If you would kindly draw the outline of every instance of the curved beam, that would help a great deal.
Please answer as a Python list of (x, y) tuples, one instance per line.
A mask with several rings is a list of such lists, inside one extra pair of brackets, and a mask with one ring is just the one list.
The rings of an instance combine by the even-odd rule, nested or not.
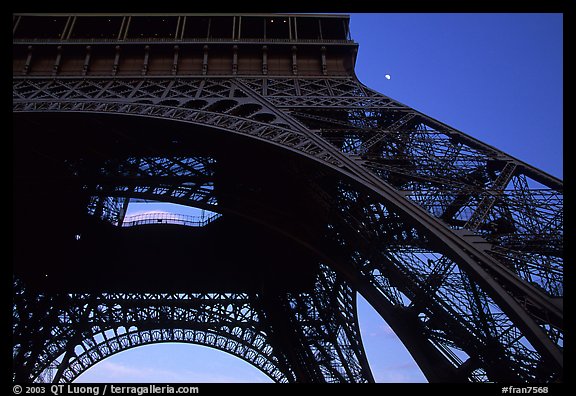
[[(558, 349), (546, 336), (530, 315), (507, 290), (528, 298), (532, 304), (554, 316), (557, 322), (562, 323), (562, 309), (543, 293), (536, 291), (534, 287), (519, 280), (517, 276), (472, 242), (483, 242), (478, 236), (461, 234), (451, 229), (423, 209), (407, 199), (404, 194), (387, 185), (384, 181), (364, 170), (360, 165), (337, 150), (332, 146), (297, 123), (289, 120), (291, 129), (261, 123), (254, 129), (254, 121), (228, 115), (164, 106), (103, 102), (36, 101), (25, 103), (15, 102), (15, 112), (42, 111), (107, 112), (182, 121), (203, 126), (207, 125), (223, 130), (261, 140), (303, 155), (328, 167), (356, 182), (379, 196), (394, 210), (402, 214), (419, 228), (426, 230), (431, 239), (435, 241), (443, 252), (453, 258), (484, 287), (523, 331), (528, 340), (546, 357), (562, 368), (562, 354)], [(507, 291), (501, 284), (506, 284)]]
[[(110, 355), (135, 346), (158, 342), (178, 341), (213, 347), (232, 354), (255, 366), (275, 381), (289, 382), (294, 380), (288, 376), (289, 369), (282, 361), (282, 355), (271, 346), (268, 339), (269, 335), (261, 328), (260, 313), (255, 310), (253, 298), (244, 294), (177, 294), (165, 295), (161, 293), (146, 295), (151, 299), (145, 300), (133, 294), (114, 293), (95, 296), (65, 295), (60, 298), (47, 298), (54, 315), (40, 318), (37, 325), (47, 329), (66, 328), (41, 342), (44, 356), (40, 365), (36, 360), (28, 381), (40, 376), (60, 359), (54, 382), (71, 381), (92, 365)], [(78, 347), (84, 350), (80, 355), (75, 354)], [(78, 320), (66, 321), (79, 315)], [(64, 323), (54, 323), (59, 321), (64, 317)], [(194, 320), (201, 317), (205, 320)]]
[[(159, 331), (165, 330), (165, 328), (143, 330), (119, 335), (114, 339), (109, 339), (93, 346), (93, 348), (84, 352), (74, 360), (66, 363), (66, 368), (61, 379), (66, 379), (66, 382), (72, 382), (87, 370), (103, 360), (118, 353), (132, 349), (141, 346), (165, 343), (180, 343), (203, 346), (215, 349), (232, 355), (255, 367), (275, 382), (288, 382), (288, 379), (278, 371), (267, 370), (263, 362), (253, 361), (237, 351), (237, 347), (228, 349), (217, 344), (211, 344), (207, 342), (195, 341), (184, 338), (180, 339), (176, 337), (169, 340), (158, 340), (142, 341), (137, 343), (133, 343), (134, 339), (142, 340), (142, 334), (146, 332)], [(243, 340), (233, 340), (244, 346), (254, 353), (254, 357), (266, 357), (261, 352), (252, 348)], [(110, 354), (101, 354), (102, 345), (113, 343), (121, 347), (112, 351), (109, 347)], [(212, 332), (205, 332), (204, 341), (210, 333), (216, 337), (220, 336), (229, 339), (234, 339), (228, 334), (223, 334)], [(80, 370), (73, 370), (74, 363), (88, 361), (91, 363), (88, 367), (80, 363)], [(185, 332), (196, 332), (191, 329), (171, 329), (172, 336), (180, 330), (183, 336)], [(128, 344), (122, 342), (121, 339), (128, 337), (130, 340)], [(93, 361), (92, 356), (95, 354), (99, 356), (98, 360)], [(274, 363), (269, 360), (267, 362), (275, 369)]]
[[(376, 176), (368, 172), (352, 159), (337, 150), (321, 138), (309, 132), (305, 127), (290, 119), (286, 119), (293, 128), (286, 128), (235, 116), (201, 110), (177, 108), (159, 105), (105, 101), (101, 101), (36, 100), (28, 102), (24, 100), (14, 100), (14, 112), (67, 112), (90, 113), (112, 113), (181, 121), (202, 126), (209, 126), (228, 132), (257, 139), (305, 156), (346, 176), (379, 195), (396, 210), (403, 213), (422, 228), (427, 229), (432, 237), (449, 252), (456, 255), (479, 280), (493, 292), (496, 299), (513, 312), (518, 319), (529, 319), (510, 294), (502, 289), (500, 282), (506, 283), (508, 289), (528, 297), (535, 306), (548, 312), (555, 317), (558, 324), (563, 322), (562, 308), (542, 292), (530, 285), (520, 281), (515, 274), (485, 252), (488, 243), (473, 233), (459, 233), (445, 225), (439, 219), (431, 217), (427, 211), (405, 197), (408, 194), (398, 191)], [(527, 323), (526, 332), (535, 336), (533, 340), (538, 344), (542, 344), (533, 325)], [(545, 348), (557, 361), (561, 361), (561, 356), (549, 346)], [(501, 282), (492, 281), (496, 275)], [(285, 116), (276, 109), (278, 116)]]

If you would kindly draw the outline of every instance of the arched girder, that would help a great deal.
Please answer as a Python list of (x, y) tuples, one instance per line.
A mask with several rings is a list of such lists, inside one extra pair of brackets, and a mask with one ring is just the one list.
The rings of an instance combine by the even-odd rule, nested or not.
[[(39, 355), (30, 357), (27, 373), (16, 373), (22, 381), (22, 374), (38, 381), (68, 382), (73, 380), (85, 370), (110, 355), (137, 346), (152, 343), (182, 341), (213, 347), (235, 355), (255, 366), (277, 382), (309, 381), (330, 382), (362, 382), (373, 381), (361, 343), (356, 311), (354, 291), (325, 265), (317, 280), (314, 293), (293, 293), (283, 296), (271, 290), (255, 296), (244, 294), (148, 294), (119, 293), (97, 295), (29, 296), (46, 302), (52, 314), (34, 313), (39, 315), (37, 327), (54, 329), (49, 338), (41, 341)], [(26, 329), (34, 319), (18, 315), (16, 326)], [(283, 343), (294, 338), (301, 339), (302, 344), (293, 343), (294, 350), (287, 349)], [(296, 364), (287, 354), (296, 353), (308, 358)], [(22, 297), (27, 293), (22, 284), (16, 280), (15, 285)], [(14, 356), (25, 356), (31, 351), (21, 346)], [(16, 331), (17, 340), (30, 340), (28, 335)], [(308, 371), (312, 378), (302, 377), (301, 370)], [(284, 332), (293, 332), (292, 337), (286, 338)], [(284, 326), (278, 328), (278, 320), (284, 321)], [(305, 328), (299, 328), (301, 319)]]
[[(401, 314), (397, 307), (391, 306), (386, 311), (382, 311), (381, 304), (390, 305), (387, 301), (382, 299), (379, 293), (374, 294), (375, 288), (367, 282), (369, 286), (364, 288), (358, 287), (361, 293), (377, 308), (379, 313), (387, 320), (404, 341), (406, 345), (431, 381), (454, 381), (459, 378), (464, 381), (465, 373), (455, 374), (455, 368), (447, 363), (441, 364), (445, 359), (438, 351), (431, 347), (428, 339), (423, 335), (413, 331), (414, 327), (407, 326), (405, 322), (411, 321), (415, 318), (409, 318), (405, 315), (400, 319), (396, 318)], [(280, 229), (272, 224), (266, 223), (260, 219), (248, 216), (244, 213), (238, 212), (222, 206), (212, 206), (188, 199), (175, 198), (161, 194), (153, 194), (125, 193), (119, 192), (114, 195), (135, 198), (139, 198), (170, 202), (185, 205), (190, 205), (248, 218), (263, 225), (294, 239), (299, 243), (304, 244), (311, 250), (315, 250), (318, 255), (326, 254), (296, 236), (290, 235), (288, 231)], [(352, 273), (344, 266), (338, 266), (339, 270), (346, 274), (357, 286), (358, 274)], [(324, 260), (331, 260), (326, 256)], [(123, 185), (116, 181), (120, 187)]]
[[(271, 107), (270, 111), (285, 121), (284, 126), (267, 126), (274, 129), (256, 129), (257, 135), (250, 135), (252, 124), (241, 117), (236, 119), (228, 114), (205, 114), (187, 118), (186, 121), (203, 125), (207, 124), (231, 132), (250, 136), (290, 150), (319, 162), (340, 174), (346, 176), (380, 196), (391, 210), (402, 213), (404, 219), (413, 223), (437, 244), (438, 249), (456, 261), (484, 287), (522, 329), (522, 331), (534, 346), (544, 355), (561, 366), (561, 353), (542, 336), (542, 332), (529, 313), (524, 310), (516, 300), (515, 295), (526, 299), (528, 303), (553, 316), (557, 316), (556, 322), (561, 321), (561, 309), (549, 299), (537, 292), (530, 286), (518, 281), (516, 274), (505, 268), (485, 253), (488, 248), (477, 248), (473, 243), (484, 242), (473, 235), (463, 235), (447, 227), (440, 221), (429, 216), (425, 211), (406, 200), (405, 195), (365, 172), (354, 160), (343, 155), (299, 125)], [(116, 104), (103, 99), (103, 103), (78, 102), (62, 103), (52, 100), (50, 105), (38, 101), (24, 105), (15, 101), (16, 110), (31, 111), (82, 111), (95, 105), (90, 111), (107, 111), (121, 113), (135, 111), (134, 105)], [(138, 108), (139, 115), (173, 119), (183, 115), (178, 109), (158, 106), (154, 109)], [(260, 99), (258, 103), (267, 103)]]
[[(561, 276), (553, 275), (551, 284), (539, 280), (562, 268), (562, 181), (444, 124), (366, 87), (353, 77), (314, 78), (278, 77), (245, 77), (238, 78), (135, 79), (131, 78), (110, 80), (74, 79), (43, 79), (15, 78), (14, 97), (18, 100), (51, 100), (61, 98), (82, 102), (97, 98), (103, 102), (120, 100), (126, 103), (163, 104), (205, 110), (215, 108), (229, 115), (242, 115), (249, 118), (299, 130), (304, 125), (360, 164), (363, 172), (371, 173), (400, 189), (398, 185), (410, 181), (401, 192), (454, 229), (469, 229), (474, 235), (477, 227), (481, 224), (481, 234), (489, 243), (478, 246), (504, 265), (514, 267), (517, 275), (530, 284), (537, 283), (558, 300), (562, 293)], [(349, 150), (338, 145), (345, 135), (362, 151), (371, 145), (385, 151), (360, 157), (357, 149)], [(258, 115), (270, 115), (266, 119), (252, 118), (249, 112), (235, 111), (243, 106), (257, 108)], [(548, 191), (526, 185), (526, 176), (543, 185)], [(308, 118), (324, 121), (309, 125), (300, 118), (303, 107)], [(562, 322), (550, 305), (548, 315), (556, 316), (556, 322)], [(508, 182), (515, 187), (508, 191), (502, 191)], [(331, 130), (334, 121), (341, 129)], [(532, 218), (541, 218), (537, 224)]]
[[(251, 339), (244, 339), (225, 331), (215, 332), (181, 328), (171, 328), (163, 323), (161, 328), (141, 330), (117, 335), (115, 338), (106, 340), (77, 356), (64, 365), (60, 378), (60, 382), (73, 382), (76, 378), (102, 360), (121, 352), (140, 346), (164, 343), (181, 343), (204, 346), (219, 350), (230, 354), (257, 368), (272, 380), (281, 383), (290, 381), (278, 367), (278, 362), (272, 361), (268, 351), (268, 355), (260, 348), (254, 348), (254, 344)], [(58, 363), (54, 362), (52, 364), (58, 367)], [(93, 334), (93, 337), (101, 334)], [(55, 367), (54, 371), (59, 372)], [(268, 345), (267, 349), (271, 349)]]
[(469, 238), (466, 233), (459, 233), (447, 227), (438, 220), (428, 215), (426, 211), (406, 199), (404, 195), (373, 175), (367, 173), (351, 159), (336, 150), (328, 143), (310, 133), (302, 126), (291, 120), (287, 120), (293, 128), (289, 129), (234, 116), (191, 109), (185, 109), (166, 106), (105, 101), (90, 101), (44, 100), (26, 101), (14, 100), (14, 112), (92, 112), (120, 114), (175, 120), (198, 125), (208, 126), (260, 140), (305, 156), (326, 166), (351, 179), (377, 194), (393, 209), (405, 215), (407, 220), (426, 230), (444, 252), (466, 267), (467, 271), (475, 277), (522, 328), (528, 339), (545, 355), (557, 364), (562, 365), (562, 355), (558, 348), (547, 340), (541, 329), (510, 293), (502, 287), (503, 282), (507, 289), (530, 300), (530, 303), (543, 310), (556, 319), (559, 324), (563, 321), (560, 307), (532, 286), (518, 280), (517, 276), (477, 246), (483, 240), (472, 234)]
[[(20, 299), (15, 301), (15, 312), (24, 309), (23, 304), (31, 304), (48, 307), (49, 313), (36, 312), (29, 318), (22, 313), (15, 317), (17, 326), (25, 332), (30, 320), (36, 320), (42, 328), (54, 328), (43, 347), (46, 358), (42, 359), (43, 365), (36, 365), (31, 374), (33, 378), (49, 367), (56, 358), (68, 352), (67, 362), (73, 357), (78, 358), (96, 350), (99, 358), (103, 358), (126, 347), (149, 341), (160, 342), (166, 334), (170, 335), (170, 339), (200, 343), (226, 350), (225, 344), (205, 342), (208, 333), (222, 341), (223, 337), (235, 343), (236, 347), (245, 347), (244, 354), (239, 349), (227, 351), (245, 359), (251, 360), (246, 354), (253, 354), (252, 363), (279, 381), (281, 375), (269, 368), (272, 350), (266, 339), (267, 335), (260, 322), (262, 314), (253, 306), (257, 297), (244, 294), (224, 294), (220, 293), (202, 294), (146, 294), (147, 301), (141, 300), (138, 295), (127, 293), (92, 295), (77, 294), (63, 295), (33, 295), (16, 277), (15, 290)], [(145, 338), (141, 332), (162, 331), (167, 329), (168, 333)], [(140, 334), (137, 338), (120, 342), (118, 337), (126, 337), (131, 334)], [(24, 339), (28, 336), (16, 331), (15, 338)], [(259, 359), (265, 358), (268, 362), (255, 362), (256, 355), (262, 355)], [(106, 353), (102, 353), (102, 346), (107, 347)], [(77, 347), (83, 352), (76, 355)], [(281, 366), (276, 360), (275, 365)], [(190, 332), (185, 334), (180, 331)]]
[(37, 100), (31, 101), (15, 100), (13, 109), (14, 113), (58, 113), (62, 112), (94, 114), (119, 114), (129, 116), (138, 116), (163, 120), (172, 120), (200, 126), (208, 126), (226, 132), (250, 137), (294, 152), (315, 160), (319, 160), (333, 167), (341, 166), (341, 162), (332, 156), (328, 151), (321, 148), (304, 133), (281, 126), (258, 121), (238, 116), (196, 109), (182, 108), (149, 104), (106, 101), (84, 101), (80, 102), (69, 100)]
[[(134, 294), (112, 294), (95, 296), (71, 295), (64, 297), (65, 303), (60, 299), (51, 299), (52, 309), (58, 312), (56, 319), (44, 324), (58, 329), (42, 348), (44, 352), (43, 364), (35, 365), (30, 373), (31, 379), (65, 382), (72, 381), (87, 369), (108, 356), (136, 346), (162, 342), (186, 342), (215, 348), (239, 357), (257, 368), (277, 382), (295, 381), (286, 362), (281, 361), (282, 357), (270, 344), (261, 316), (254, 307), (254, 302), (259, 297), (242, 294), (184, 294), (168, 295), (156, 294), (146, 295), (150, 300), (147, 305), (137, 301), (139, 296)], [(75, 314), (83, 319), (70, 322), (66, 319)]]

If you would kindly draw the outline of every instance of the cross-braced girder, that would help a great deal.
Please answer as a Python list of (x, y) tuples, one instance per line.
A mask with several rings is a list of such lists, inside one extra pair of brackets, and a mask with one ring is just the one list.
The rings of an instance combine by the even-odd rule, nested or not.
[[(321, 164), (345, 181), (316, 189), (334, 211), (326, 230), (326, 245), (338, 252), (335, 268), (385, 316), (399, 334), (410, 333), (403, 340), (415, 357), (420, 351), (429, 351), (428, 356), (415, 358), (429, 379), (447, 381), (557, 381), (562, 377), (563, 215), (562, 182), (522, 162), (368, 88), (353, 78), (221, 77), (173, 79), (74, 79), (14, 79), (14, 111), (25, 113), (76, 113), (139, 116), (205, 126), (266, 142)], [(208, 207), (217, 204), (210, 178), (210, 162), (196, 166), (199, 156), (135, 156), (99, 169), (106, 170), (93, 176), (93, 196), (103, 199), (140, 197)], [(296, 313), (299, 337), (314, 335), (316, 344), (307, 346), (315, 351), (295, 351), (290, 364), (309, 365), (298, 369), (307, 380), (344, 381), (370, 380), (365, 371), (359, 336), (353, 326), (317, 328), (305, 321), (311, 307), (327, 302), (319, 291), (310, 295), (284, 296), (273, 300), (283, 309)], [(426, 361), (436, 354), (442, 362), (435, 368)], [(284, 373), (274, 379), (292, 381), (295, 374)], [(352, 317), (340, 311), (342, 323), (349, 323)], [(333, 340), (329, 347), (318, 339), (325, 336)]]
[[(402, 218), (378, 202), (342, 186), (339, 205), (334, 205), (341, 213), (332, 217), (336, 221), (329, 228), (343, 256), (349, 257), (349, 265), (358, 271), (359, 283), (375, 287), (381, 292), (369, 299), (376, 307), (380, 306), (387, 320), (393, 315), (404, 315), (408, 323), (418, 327), (419, 342), (432, 344), (443, 355), (448, 367), (454, 368), (452, 381), (464, 380), (469, 381), (532, 381), (545, 377), (552, 381), (556, 375), (553, 370), (546, 374), (542, 366), (543, 358), (524, 336), (521, 330), (487, 293), (483, 292), (477, 281), (448, 256), (435, 250), (429, 238), (404, 222)], [(549, 337), (562, 346), (562, 338), (557, 327), (543, 326)], [(409, 330), (405, 328), (396, 328), (398, 335)], [(432, 369), (422, 362), (421, 369)], [(439, 366), (441, 359), (435, 359), (434, 364)]]

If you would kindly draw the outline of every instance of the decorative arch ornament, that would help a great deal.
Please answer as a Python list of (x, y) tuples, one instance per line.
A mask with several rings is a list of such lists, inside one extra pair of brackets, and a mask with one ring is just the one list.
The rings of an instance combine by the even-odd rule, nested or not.
[[(322, 271), (318, 274), (313, 293), (291, 294), (281, 297), (265, 298), (261, 295), (250, 295), (242, 293), (162, 294), (115, 293), (96, 295), (73, 294), (52, 296), (39, 296), (26, 290), (19, 279), (15, 279), (14, 324), (14, 363), (23, 366), (29, 378), (37, 382), (71, 382), (92, 366), (109, 356), (138, 346), (170, 342), (181, 342), (211, 347), (234, 355), (257, 368), (276, 382), (293, 382), (298, 379), (283, 350), (274, 347), (270, 340), (278, 336), (267, 312), (288, 313), (287, 322), (303, 321), (307, 324), (292, 335), (315, 343), (313, 348), (317, 353), (306, 356), (310, 361), (307, 368), (318, 382), (361, 382), (374, 381), (371, 377), (366, 378), (367, 360), (361, 345), (357, 345), (360, 335), (355, 306), (355, 292), (333, 271), (323, 264)], [(38, 322), (44, 324), (39, 328), (45, 337), (42, 349), (34, 361), (26, 360), (24, 353), (26, 341), (30, 341), (25, 329)], [(31, 302), (45, 311), (35, 311), (36, 316), (26, 317)], [(342, 310), (335, 310), (327, 304), (328, 300), (337, 301)], [(263, 304), (273, 305), (274, 310), (263, 311)], [(324, 320), (331, 320), (329, 325), (324, 325)]]

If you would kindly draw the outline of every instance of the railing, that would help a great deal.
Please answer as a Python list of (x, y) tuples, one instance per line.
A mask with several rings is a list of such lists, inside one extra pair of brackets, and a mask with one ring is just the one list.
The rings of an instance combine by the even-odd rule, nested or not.
[(202, 216), (193, 216), (170, 213), (148, 213), (144, 214), (129, 216), (125, 217), (121, 227), (129, 227), (142, 225), (159, 224), (166, 224), (179, 225), (193, 227), (204, 227), (222, 216), (220, 213), (214, 213), (210, 215)]
[(342, 39), (314, 39), (264, 38), (184, 38), (177, 39), (175, 38), (133, 37), (121, 39), (113, 38), (70, 38), (66, 39), (54, 38), (13, 38), (13, 43), (20, 44), (64, 44), (68, 43), (72, 44), (91, 43), (95, 44), (99, 43), (104, 44), (108, 44), (112, 43), (116, 44), (145, 43), (173, 43), (177, 44), (196, 43), (232, 43), (236, 44), (265, 43), (280, 43), (303, 44), (355, 44), (354, 40)]

